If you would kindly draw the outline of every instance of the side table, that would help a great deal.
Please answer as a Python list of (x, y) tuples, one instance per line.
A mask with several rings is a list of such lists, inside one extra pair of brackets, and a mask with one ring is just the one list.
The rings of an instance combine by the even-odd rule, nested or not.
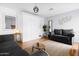
[(79, 43), (74, 43), (70, 49), (69, 51), (69, 55), (72, 56), (78, 56), (79, 54)]

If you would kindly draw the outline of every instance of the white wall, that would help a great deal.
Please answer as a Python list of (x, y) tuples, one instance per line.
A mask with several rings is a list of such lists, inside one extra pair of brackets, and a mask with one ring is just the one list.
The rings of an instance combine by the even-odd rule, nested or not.
[(44, 23), (44, 18), (34, 15), (26, 13), (23, 13), (23, 39), (24, 43), (26, 41), (35, 40), (33, 39), (38, 39), (40, 34), (41, 36), (43, 33), (42, 27)]
[(18, 29), (22, 31), (22, 15), (20, 11), (19, 10), (15, 10), (11, 8), (0, 6), (0, 33), (1, 31), (0, 35), (3, 34), (10, 34), (14, 32), (14, 30), (10, 29), (5, 29), (5, 17), (6, 15), (16, 17), (16, 23), (17, 29)]
[[(74, 31), (75, 37), (77, 37), (78, 36), (79, 38), (79, 10), (74, 10), (76, 11), (73, 11), (61, 14), (51, 17), (50, 17), (53, 21), (53, 28), (56, 29), (73, 29)], [(77, 38), (78, 39), (75, 38), (74, 40), (75, 42), (79, 41), (79, 39)]]
[(16, 28), (20, 30), (18, 31), (22, 31), (20, 32), (23, 33), (23, 19), (22, 12), (21, 11), (17, 11), (16, 14)]
[(21, 11), (12, 9), (13, 8), (4, 7), (0, 6), (0, 35), (10, 34), (14, 33), (14, 30), (10, 29), (5, 29), (5, 15), (12, 16), (16, 17), (16, 28), (21, 31), (23, 38), (24, 43), (26, 41), (28, 41), (33, 40), (39, 38), (39, 35), (42, 35), (43, 31), (42, 27), (44, 23), (45, 19), (44, 21), (44, 18), (34, 15), (26, 13), (22, 13)]
[(3, 26), (4, 29), (4, 26), (1, 13), (0, 11), (0, 30)]

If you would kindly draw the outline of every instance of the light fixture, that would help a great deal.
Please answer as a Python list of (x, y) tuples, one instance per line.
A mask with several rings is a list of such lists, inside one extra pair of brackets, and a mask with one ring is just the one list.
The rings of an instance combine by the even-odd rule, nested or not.
[(55, 10), (53, 8), (49, 8), (50, 11)]
[(39, 8), (35, 5), (33, 9), (34, 12), (37, 13), (39, 12)]

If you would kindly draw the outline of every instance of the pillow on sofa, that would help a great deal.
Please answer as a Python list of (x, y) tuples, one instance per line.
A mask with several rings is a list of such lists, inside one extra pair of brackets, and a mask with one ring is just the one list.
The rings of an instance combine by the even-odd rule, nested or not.
[(61, 35), (62, 35), (62, 29), (54, 29), (54, 34)]
[(72, 33), (73, 35), (73, 30), (71, 29), (67, 29), (69, 30), (64, 30), (62, 31), (62, 35), (69, 36), (73, 36)]

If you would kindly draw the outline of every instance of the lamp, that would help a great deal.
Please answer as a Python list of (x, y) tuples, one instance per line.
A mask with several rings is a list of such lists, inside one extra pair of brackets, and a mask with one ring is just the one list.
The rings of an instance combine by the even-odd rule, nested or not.
[(21, 33), (19, 29), (15, 29), (15, 34), (20, 34)]
[(20, 30), (16, 29), (15, 30), (14, 34), (15, 32), (15, 37), (14, 35), (15, 39), (14, 37), (15, 41), (16, 41), (20, 43), (22, 43), (22, 37), (21, 39), (22, 36)]
[(33, 10), (36, 14), (37, 13), (39, 12), (39, 8), (36, 6), (34, 6)]

